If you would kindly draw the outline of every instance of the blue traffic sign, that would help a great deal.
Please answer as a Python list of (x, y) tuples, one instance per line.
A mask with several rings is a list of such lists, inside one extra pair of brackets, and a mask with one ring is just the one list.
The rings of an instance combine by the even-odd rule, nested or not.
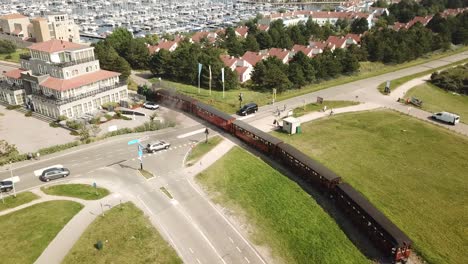
[(138, 139), (133, 139), (135, 140), (128, 141), (128, 145), (132, 145), (140, 142), (140, 140)]

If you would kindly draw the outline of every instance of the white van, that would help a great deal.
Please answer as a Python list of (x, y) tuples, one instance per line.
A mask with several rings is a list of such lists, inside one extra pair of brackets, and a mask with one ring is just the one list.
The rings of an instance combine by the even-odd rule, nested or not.
[(437, 112), (439, 113), (434, 113), (432, 116), (433, 119), (443, 121), (451, 124), (454, 125), (460, 122), (460, 117), (457, 115), (452, 113), (446, 112)]

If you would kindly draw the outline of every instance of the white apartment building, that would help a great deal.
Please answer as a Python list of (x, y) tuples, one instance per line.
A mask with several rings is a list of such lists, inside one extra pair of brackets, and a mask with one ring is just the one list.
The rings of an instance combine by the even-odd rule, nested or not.
[(100, 69), (99, 62), (94, 55), (94, 47), (54, 39), (45, 42), (33, 44), (29, 48), (30, 52), (29, 56), (23, 56), (21, 60), (21, 68), (4, 73), (5, 78), (0, 85), (0, 99), (10, 104), (23, 105), (39, 113), (56, 119), (61, 115), (71, 118), (78, 118), (87, 113), (92, 113), (102, 105), (109, 102), (119, 102), (128, 98), (128, 92), (126, 83), (119, 80), (120, 73), (108, 71)]

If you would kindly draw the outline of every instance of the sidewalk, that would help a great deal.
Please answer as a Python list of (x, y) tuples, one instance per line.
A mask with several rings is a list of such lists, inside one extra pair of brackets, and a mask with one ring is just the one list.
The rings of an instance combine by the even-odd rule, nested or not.
[(204, 155), (197, 163), (189, 167), (183, 168), (183, 174), (192, 178), (210, 166), (227, 153), (230, 149), (236, 145), (235, 143), (226, 138), (223, 138), (223, 141), (214, 148), (209, 152)]

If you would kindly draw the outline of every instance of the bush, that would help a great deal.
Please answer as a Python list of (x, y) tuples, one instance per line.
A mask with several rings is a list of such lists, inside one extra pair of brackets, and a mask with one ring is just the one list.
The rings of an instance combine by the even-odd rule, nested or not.
[(8, 105), (6, 108), (6, 109), (11, 110), (18, 109), (22, 107), (21, 105)]
[(53, 121), (49, 123), (49, 126), (52, 127), (57, 128), (55, 127), (60, 127), (60, 125), (55, 121)]
[(5, 56), (6, 61), (7, 60), (12, 59), (12, 58), (11, 54), (9, 54)]
[(115, 102), (110, 102), (106, 103), (100, 106), (104, 109), (108, 110), (110, 106), (113, 108), (118, 107), (119, 105), (119, 103)]
[(70, 135), (75, 136), (79, 136), (80, 134), (80, 133), (74, 130), (72, 131), (70, 131)]
[(68, 119), (67, 116), (61, 115), (60, 115), (57, 120), (60, 122), (61, 121), (67, 120)]
[(75, 141), (65, 144), (57, 145), (45, 148), (39, 150), (39, 153), (42, 155), (52, 154), (53, 153), (71, 148), (80, 145), (80, 142), (78, 141)]
[(91, 124), (100, 124), (101, 122), (100, 121), (100, 117), (96, 117), (92, 118), (89, 122)]
[(12, 41), (8, 40), (0, 40), (0, 54), (8, 54), (12, 53), (16, 51), (16, 46)]
[(32, 116), (32, 111), (27, 111), (25, 114), (26, 117), (28, 117)]
[(113, 116), (109, 115), (111, 114), (107, 114), (104, 116), (108, 121), (113, 119)]
[(81, 129), (80, 128), (84, 125), (80, 123), (75, 120), (67, 120), (66, 124), (67, 126), (68, 127), (75, 130)]

